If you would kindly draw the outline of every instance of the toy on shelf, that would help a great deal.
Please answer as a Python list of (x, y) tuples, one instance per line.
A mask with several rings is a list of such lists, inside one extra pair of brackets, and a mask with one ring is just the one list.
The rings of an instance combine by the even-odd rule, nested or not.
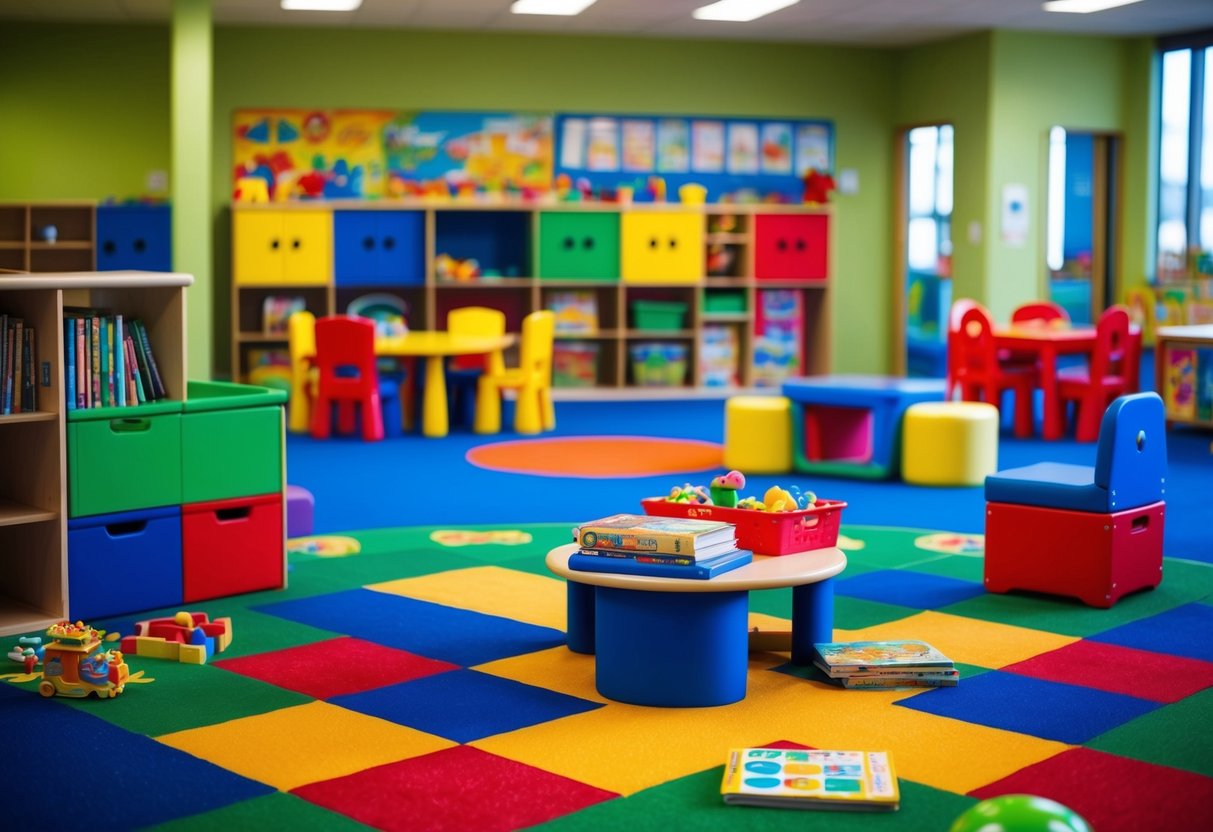
[(232, 640), (232, 626), (230, 618), (220, 618), (210, 621), (206, 613), (181, 611), (170, 618), (151, 619), (136, 622), (135, 634), (122, 639), (121, 648), (124, 652), (152, 658), (168, 659), (191, 664), (204, 664), (214, 653), (226, 650)]
[(37, 689), (44, 698), (57, 695), (83, 699), (93, 693), (99, 698), (112, 698), (122, 693), (130, 672), (119, 650), (98, 651), (104, 633), (80, 622), (63, 621), (48, 628), (46, 634), (52, 641), (43, 650), (43, 677)]
[(437, 279), (447, 281), (464, 282), (474, 280), (482, 274), (479, 263), (475, 258), (461, 259), (455, 258), (445, 253), (440, 253), (435, 257), (434, 266)]
[(803, 198), (803, 203), (819, 203), (823, 204), (828, 202), (830, 193), (836, 188), (835, 180), (829, 173), (812, 169), (805, 175)]

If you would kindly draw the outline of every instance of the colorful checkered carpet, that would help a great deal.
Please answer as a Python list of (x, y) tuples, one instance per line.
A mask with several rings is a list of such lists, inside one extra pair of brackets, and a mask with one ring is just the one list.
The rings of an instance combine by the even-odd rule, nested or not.
[[(0, 714), (8, 743), (0, 762), (7, 798), (3, 813), (6, 828), (127, 829), (296, 829), (505, 830), (541, 825), (553, 829), (943, 829), (977, 799), (1007, 793), (1038, 793), (1069, 805), (1100, 831), (1213, 829), (1213, 567), (1168, 558), (1160, 588), (1128, 597), (1109, 611), (1044, 597), (987, 595), (981, 587), (980, 537), (843, 525), (849, 566), (837, 582), (836, 639), (926, 639), (954, 659), (963, 672), (959, 687), (910, 691), (849, 691), (832, 686), (778, 654), (752, 654), (746, 699), (710, 710), (644, 708), (607, 701), (594, 690), (594, 660), (564, 648), (565, 588), (543, 568), (543, 553), (568, 539), (567, 524), (518, 528), (527, 535), (451, 534), (429, 528), (359, 532), (362, 553), (343, 557), (292, 554), (289, 589), (196, 605), (195, 610), (233, 618), (234, 644), (204, 667), (128, 656), (131, 669), (153, 679), (109, 701), (42, 699), (34, 682), (11, 676), (0, 687)], [(720, 772), (729, 747), (773, 744), (890, 750), (902, 782), (902, 808), (891, 816), (723, 806), (719, 794)], [(786, 630), (791, 594), (775, 590), (751, 593), (752, 625)], [(133, 619), (90, 622), (114, 632), (131, 633)]]

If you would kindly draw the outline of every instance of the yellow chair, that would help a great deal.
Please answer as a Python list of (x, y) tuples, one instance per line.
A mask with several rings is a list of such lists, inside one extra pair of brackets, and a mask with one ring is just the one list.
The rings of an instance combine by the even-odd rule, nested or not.
[(310, 427), (311, 404), (314, 398), (316, 386), (315, 371), (307, 357), (316, 355), (315, 316), (309, 311), (299, 311), (292, 314), (288, 320), (288, 347), (290, 356), (291, 386), (288, 408), (288, 428), (291, 432), (306, 433)]
[(514, 426), (517, 433), (532, 434), (555, 429), (555, 416), (551, 393), (552, 364), (555, 317), (551, 310), (540, 310), (527, 315), (522, 324), (519, 366), (494, 373), (486, 369), (479, 379), (475, 412), (474, 431), (479, 434), (499, 433), (501, 425), (501, 391), (508, 388), (518, 390)]
[[(486, 355), (453, 356), (447, 364), (447, 383), (448, 395), (451, 401), (452, 424), (470, 424), (473, 420), (473, 397), (481, 374), (500, 375), (504, 373), (504, 361), (500, 350)], [(506, 333), (506, 317), (502, 311), (487, 307), (469, 306), (449, 310), (447, 317), (447, 330), (451, 335), (462, 336), (496, 337)]]

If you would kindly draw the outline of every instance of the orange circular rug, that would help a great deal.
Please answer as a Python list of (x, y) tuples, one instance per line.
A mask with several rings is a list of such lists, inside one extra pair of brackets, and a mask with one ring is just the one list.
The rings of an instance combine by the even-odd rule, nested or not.
[(694, 440), (666, 439), (632, 436), (599, 436), (520, 440), (482, 445), (467, 451), (466, 458), (472, 465), (491, 470), (554, 477), (571, 477), (591, 479), (648, 476), (713, 469), (722, 466), (722, 449), (719, 444)]

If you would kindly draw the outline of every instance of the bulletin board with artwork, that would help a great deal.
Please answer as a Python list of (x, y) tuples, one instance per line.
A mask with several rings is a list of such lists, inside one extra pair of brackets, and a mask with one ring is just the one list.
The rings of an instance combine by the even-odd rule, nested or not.
[(708, 201), (751, 196), (761, 199), (776, 195), (790, 202), (801, 202), (804, 176), (812, 169), (826, 174), (833, 171), (833, 122), (821, 120), (570, 114), (558, 114), (555, 118), (556, 155), (555, 174), (588, 181), (594, 190), (614, 190), (621, 186), (631, 186), (638, 197), (651, 176), (662, 178), (672, 199), (681, 185), (692, 183), (706, 187)]
[(266, 198), (277, 201), (304, 198), (349, 199), (453, 193), (462, 189), (546, 192), (553, 181), (552, 115), (531, 114), (332, 109), (255, 109), (234, 112), (233, 184), (238, 190), (242, 180), (261, 180), (267, 184)]

